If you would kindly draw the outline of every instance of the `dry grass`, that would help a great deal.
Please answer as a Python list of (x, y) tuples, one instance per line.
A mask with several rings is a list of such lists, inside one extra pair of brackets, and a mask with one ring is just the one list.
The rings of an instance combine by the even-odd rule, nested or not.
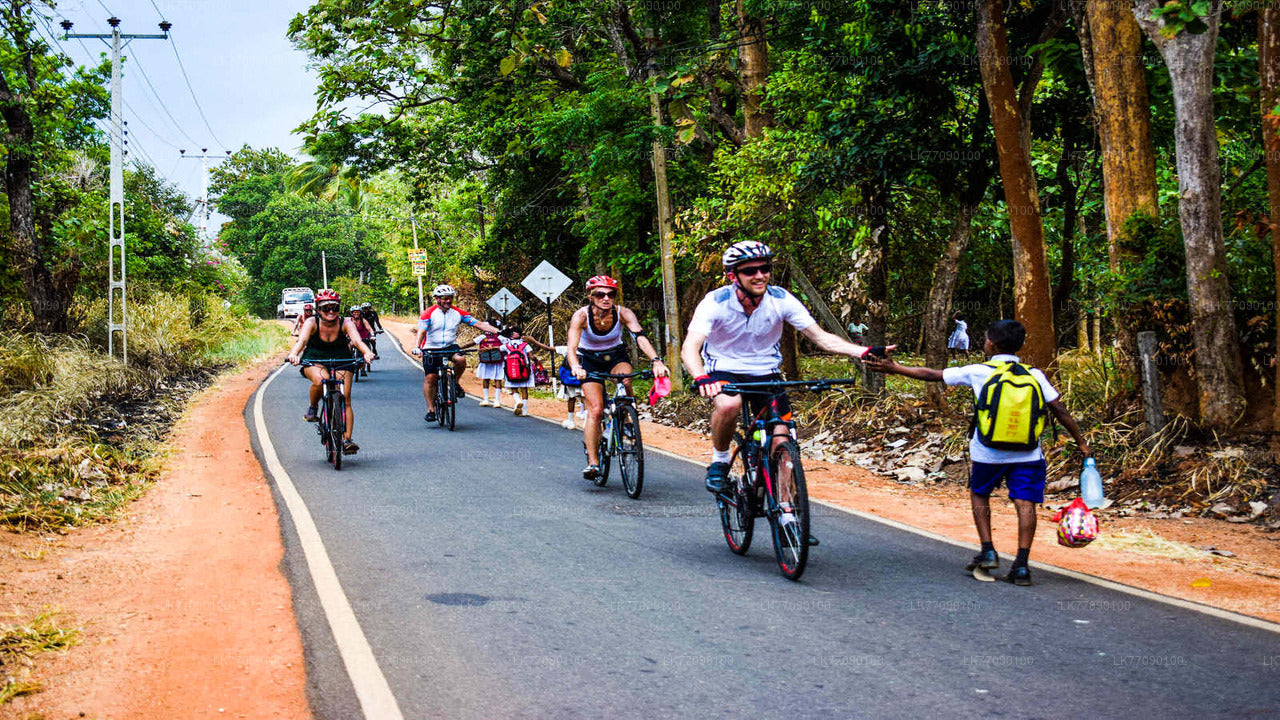
[(29, 678), (32, 659), (39, 653), (64, 651), (80, 642), (80, 629), (62, 627), (55, 622), (57, 611), (46, 609), (24, 624), (0, 626), (0, 674), (3, 678), (3, 683), (0, 687), (0, 706), (16, 697), (37, 693), (43, 689), (43, 684)]

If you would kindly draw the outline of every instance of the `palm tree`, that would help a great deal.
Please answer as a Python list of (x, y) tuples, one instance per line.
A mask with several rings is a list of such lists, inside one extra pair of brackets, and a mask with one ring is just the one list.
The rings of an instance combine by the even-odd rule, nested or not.
[(333, 202), (342, 202), (359, 213), (363, 210), (367, 197), (371, 192), (368, 185), (356, 170), (342, 164), (317, 158), (310, 161), (299, 164), (286, 175), (286, 185), (289, 191), (298, 195), (309, 196)]

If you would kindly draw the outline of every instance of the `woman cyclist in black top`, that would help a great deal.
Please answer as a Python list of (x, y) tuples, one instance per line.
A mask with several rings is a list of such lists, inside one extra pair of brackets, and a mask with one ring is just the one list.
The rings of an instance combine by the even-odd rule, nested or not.
[[(300, 332), (299, 340), (292, 349), (288, 358), (290, 363), (297, 365), (304, 360), (352, 360), (352, 347), (358, 348), (367, 362), (374, 360), (374, 354), (362, 340), (356, 327), (349, 318), (343, 318), (340, 313), (341, 303), (339, 295), (333, 290), (323, 289), (316, 296), (317, 317), (306, 320)], [(309, 392), (309, 406), (303, 418), (309, 422), (318, 422), (317, 406), (322, 394), (322, 381), (329, 376), (329, 368), (317, 365), (312, 365), (301, 369), (301, 373), (311, 381)], [(351, 438), (354, 422), (351, 393), (353, 377), (350, 370), (340, 370), (338, 376), (343, 382), (343, 390), (346, 400), (346, 427), (342, 450), (344, 454), (354, 454), (360, 448)]]

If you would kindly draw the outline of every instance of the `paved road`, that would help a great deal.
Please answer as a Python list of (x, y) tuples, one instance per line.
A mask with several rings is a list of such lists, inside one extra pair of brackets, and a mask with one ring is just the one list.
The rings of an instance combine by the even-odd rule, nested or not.
[[(777, 573), (766, 534), (744, 559), (729, 554), (696, 466), (650, 453), (643, 499), (628, 500), (615, 480), (601, 490), (581, 479), (581, 437), (551, 424), (463, 401), (455, 433), (422, 423), (421, 372), (389, 351), (372, 379), (356, 386), (357, 438), (364, 448), (338, 473), (325, 464), (313, 428), (301, 421), (306, 383), (290, 368), (264, 391), (265, 420), (275, 448), (315, 521), (352, 606), (405, 718), (786, 717), (1280, 717), (1280, 635), (1040, 571), (1034, 588), (977, 583), (961, 571), (967, 551), (821, 507), (813, 522), (824, 544), (814, 550), (803, 583), (790, 583)], [(285, 511), (286, 560), (307, 652), (311, 700), (318, 718), (355, 718), (361, 714)]]

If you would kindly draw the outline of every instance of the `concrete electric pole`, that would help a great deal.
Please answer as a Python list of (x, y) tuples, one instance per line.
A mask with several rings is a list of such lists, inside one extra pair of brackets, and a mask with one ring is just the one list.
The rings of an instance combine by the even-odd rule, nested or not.
[(199, 159), (201, 163), (201, 198), (199, 202), (200, 210), (199, 221), (197, 227), (202, 242), (207, 246), (209, 240), (208, 233), (208, 222), (210, 215), (210, 210), (208, 196), (208, 175), (209, 171), (208, 160), (224, 160), (230, 157), (231, 151), (226, 149), (224, 156), (212, 155), (207, 154), (209, 148), (201, 148), (201, 155), (185, 155), (185, 149), (179, 149), (181, 157), (185, 159)]
[(112, 51), (110, 111), (111, 115), (109, 189), (109, 277), (108, 300), (108, 354), (114, 357), (115, 333), (120, 332), (122, 353), (121, 360), (127, 363), (127, 313), (123, 181), (123, 134), (121, 82), (121, 52), (127, 41), (138, 39), (150, 39), (167, 40), (172, 24), (164, 20), (158, 24), (163, 34), (122, 34), (119, 30), (120, 19), (113, 16), (107, 21), (112, 29), (110, 34), (71, 34), (72, 22), (64, 19), (60, 24), (64, 31), (64, 39), (101, 39), (109, 42)]

